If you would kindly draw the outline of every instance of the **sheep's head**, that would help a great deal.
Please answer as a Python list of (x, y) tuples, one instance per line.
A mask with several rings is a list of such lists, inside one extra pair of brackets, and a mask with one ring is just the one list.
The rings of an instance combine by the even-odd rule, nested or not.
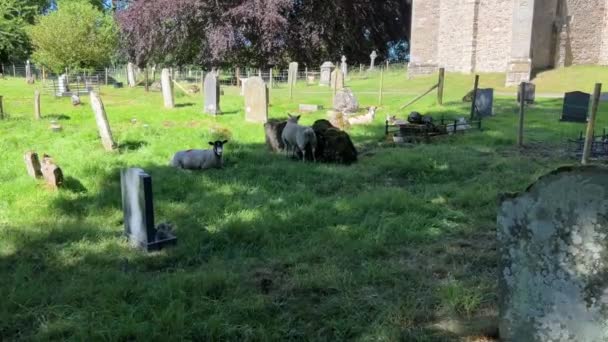
[(293, 123), (298, 123), (299, 119), (300, 119), (300, 115), (296, 116), (292, 116), (291, 114), (288, 114), (288, 120), (286, 121)]
[(220, 140), (213, 142), (209, 142), (209, 145), (213, 146), (213, 150), (215, 155), (219, 157), (221, 157), (223, 153), (223, 145), (229, 142), (227, 141), (229, 140), (219, 141)]

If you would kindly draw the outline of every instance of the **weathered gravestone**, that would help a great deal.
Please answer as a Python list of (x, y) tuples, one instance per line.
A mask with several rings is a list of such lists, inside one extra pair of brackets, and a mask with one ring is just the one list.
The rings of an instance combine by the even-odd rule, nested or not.
[(341, 70), (337, 68), (331, 73), (331, 88), (339, 90), (344, 88), (344, 76)]
[(32, 84), (34, 83), (34, 79), (32, 74), (31, 65), (29, 60), (27, 60), (26, 65), (26, 71), (25, 69), (26, 75), (26, 81), (28, 84)]
[(174, 245), (177, 241), (176, 237), (169, 231), (155, 227), (152, 186), (152, 178), (143, 169), (137, 168), (121, 169), (121, 185), (122, 201), (124, 220), (124, 231), (132, 246), (143, 249), (147, 251), (153, 251), (158, 250), (167, 245)]
[(494, 89), (490, 88), (485, 89), (477, 89), (477, 95), (475, 103), (477, 117), (485, 117), (493, 115), (493, 101)]
[(68, 82), (67, 75), (63, 74), (58, 77), (57, 84), (57, 91), (56, 96), (57, 96), (61, 97), (66, 95), (69, 91), (69, 87)]
[(171, 109), (175, 107), (174, 99), (174, 95), (173, 84), (169, 69), (164, 67), (161, 72), (161, 86), (164, 104), (165, 108)]
[(310, 104), (300, 104), (299, 107), (299, 111), (302, 112), (315, 112), (320, 110), (324, 108), (323, 107), (322, 105)]
[(350, 89), (346, 88), (337, 91), (336, 95), (334, 97), (333, 106), (335, 111), (341, 112), (345, 114), (351, 114), (356, 113), (359, 109), (359, 105), (357, 99)]
[(35, 90), (34, 97), (34, 116), (36, 120), (40, 120), (41, 118), (41, 95), (39, 90)]
[(72, 94), (71, 97), (71, 102), (73, 106), (79, 106), (81, 103), (80, 96), (77, 94)]
[(562, 114), (561, 121), (570, 122), (576, 122), (583, 123), (587, 122), (587, 117), (589, 110), (589, 105), (591, 97), (590, 94), (578, 91), (565, 93)]
[(220, 86), (216, 74), (213, 72), (209, 72), (205, 78), (204, 85), (205, 107), (205, 113), (216, 115), (221, 113), (220, 106)]
[(298, 71), (298, 63), (296, 62), (292, 62), (289, 64), (288, 77), (288, 85), (291, 87), (295, 86), (297, 81)]
[(275, 153), (281, 152), (284, 148), (284, 144), (282, 138), (282, 132), (288, 122), (285, 120), (274, 119), (270, 119), (264, 125), (266, 144), (270, 151), (277, 152)]
[(36, 178), (42, 177), (41, 166), (37, 152), (29, 151), (25, 153), (24, 158), (24, 159), (29, 177)]
[(90, 96), (91, 106), (94, 113), (99, 132), (102, 142), (102, 144), (106, 151), (113, 151), (117, 146), (113, 139), (112, 134), (103, 103), (100, 97), (94, 92), (90, 92)]
[(258, 77), (252, 77), (247, 80), (244, 93), (245, 99), (245, 112), (246, 120), (250, 122), (266, 123), (268, 119), (268, 89), (262, 78)]
[(242, 78), (240, 79), (241, 85), (241, 90), (240, 95), (243, 96), (245, 95), (245, 92), (246, 84), (249, 79), (250, 78)]
[(56, 165), (52, 158), (50, 156), (45, 154), (42, 159), (41, 170), (44, 179), (47, 185), (52, 188), (56, 189), (62, 186), (64, 182), (64, 179), (62, 171), (60, 167)]
[(499, 328), (502, 341), (525, 341), (534, 342), (557, 341), (606, 341), (608, 337), (608, 238), (608, 170), (600, 167), (570, 167), (559, 169), (543, 177), (521, 194), (503, 199), (498, 214), (499, 278)]
[(320, 74), (320, 81), (319, 85), (324, 86), (330, 86), (332, 69), (335, 67), (333, 63), (329, 62), (326, 62), (321, 65)]
[(135, 87), (136, 83), (136, 79), (134, 67), (133, 63), (128, 63), (127, 68), (127, 82), (129, 87)]
[(341, 58), (341, 61), (340, 68), (343, 74), (344, 79), (347, 79), (348, 71), (348, 66), (346, 62), (347, 60), (346, 56), (343, 55)]
[[(527, 82), (525, 82), (524, 85), (524, 99), (525, 103), (529, 104), (533, 104), (535, 101), (535, 84)], [(521, 101), (521, 87), (518, 87), (517, 99), (518, 103)]]

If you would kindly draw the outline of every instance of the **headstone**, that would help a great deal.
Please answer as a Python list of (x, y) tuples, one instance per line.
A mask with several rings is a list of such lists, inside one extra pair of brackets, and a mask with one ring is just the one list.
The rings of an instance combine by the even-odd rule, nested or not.
[(583, 123), (587, 122), (587, 117), (589, 110), (589, 105), (591, 98), (590, 94), (578, 91), (570, 92), (565, 94), (564, 98), (562, 114), (561, 121), (572, 122), (576, 122)]
[(63, 185), (64, 179), (62, 171), (60, 167), (56, 165), (52, 158), (47, 155), (43, 155), (41, 167), (41, 171), (47, 185), (54, 189), (61, 187)]
[(331, 125), (329, 121), (321, 119), (315, 122), (312, 127), (317, 137), (316, 159), (317, 161), (334, 163), (351, 164), (357, 161), (358, 157), (358, 153), (349, 135), (345, 132)]
[(476, 115), (479, 117), (487, 117), (493, 115), (493, 102), (494, 88), (487, 88), (485, 89), (477, 89), (477, 95), (475, 103), (476, 111)]
[(245, 91), (246, 84), (249, 79), (250, 78), (242, 78), (240, 79), (241, 85), (241, 91), (240, 95), (244, 97)]
[[(524, 101), (528, 104), (533, 104), (535, 101), (535, 84), (527, 82), (525, 82), (524, 85)], [(521, 97), (521, 87), (518, 87), (518, 91), (517, 100), (519, 104)]]
[(36, 152), (30, 151), (25, 153), (24, 158), (27, 170), (29, 176), (33, 178), (38, 178), (42, 177), (41, 166), (38, 155)]
[(221, 113), (220, 106), (220, 86), (217, 77), (215, 73), (212, 72), (207, 74), (204, 81), (205, 112), (206, 113), (214, 115)]
[(344, 76), (341, 70), (337, 68), (331, 73), (331, 78), (330, 82), (331, 84), (331, 88), (339, 90), (344, 88)]
[(359, 105), (357, 99), (350, 89), (346, 88), (337, 91), (333, 102), (334, 110), (340, 112), (344, 114), (351, 114), (356, 113), (359, 109)]
[(315, 112), (320, 110), (323, 109), (323, 106), (319, 105), (311, 104), (300, 104), (299, 107), (299, 111), (302, 112)]
[(135, 87), (136, 83), (135, 71), (133, 63), (131, 63), (129, 62), (127, 66), (127, 82), (129, 87)]
[(25, 69), (26, 77), (26, 81), (28, 84), (32, 84), (34, 83), (34, 79), (32, 74), (31, 65), (29, 60), (27, 60), (26, 65), (26, 71)]
[(56, 95), (60, 97), (65, 95), (65, 94), (69, 92), (69, 87), (66, 73), (58, 77), (58, 82), (57, 93)]
[(121, 183), (122, 203), (125, 227), (124, 231), (132, 246), (148, 251), (158, 250), (167, 245), (174, 245), (177, 241), (176, 237), (172, 234), (168, 232), (163, 232), (155, 227), (154, 220), (154, 214), (152, 184), (152, 178), (143, 169), (137, 168), (121, 169)]
[(342, 72), (345, 79), (347, 79), (348, 71), (348, 66), (346, 62), (347, 60), (346, 56), (343, 55), (341, 59), (341, 61), (340, 68)]
[(314, 75), (310, 75), (308, 76), (307, 77), (307, 85), (313, 85), (315, 82), (315, 77)]
[(40, 120), (41, 118), (41, 95), (39, 90), (35, 90), (34, 97), (34, 115), (36, 120)]
[(245, 116), (247, 121), (252, 122), (266, 123), (268, 119), (268, 89), (262, 78), (256, 77), (252, 77), (247, 80), (244, 93), (245, 99)]
[(332, 69), (335, 67), (333, 63), (330, 62), (326, 62), (321, 65), (320, 77), (320, 81), (319, 85), (324, 86), (330, 86)]
[(281, 152), (284, 148), (284, 144), (282, 138), (282, 132), (286, 125), (286, 120), (271, 119), (266, 123), (264, 124), (266, 144), (269, 150), (277, 153)]
[(298, 63), (296, 62), (292, 62), (289, 64), (288, 79), (288, 85), (293, 86), (295, 86), (297, 81), (298, 71)]
[(538, 342), (551, 341), (606, 341), (608, 334), (608, 258), (608, 170), (601, 167), (565, 167), (545, 175), (523, 193), (503, 199), (498, 212), (499, 280), (499, 327), (501, 340)]
[(71, 102), (73, 106), (77, 106), (81, 104), (81, 102), (80, 98), (78, 94), (72, 94), (71, 97)]
[(174, 95), (173, 84), (169, 69), (165, 68), (161, 72), (161, 86), (165, 108), (171, 109), (175, 107), (174, 99)]
[(91, 106), (93, 110), (101, 139), (102, 140), (102, 144), (106, 151), (112, 151), (116, 148), (116, 144), (113, 139), (109, 124), (103, 103), (101, 99), (95, 92), (91, 92), (90, 95)]
[(370, 54), (370, 66), (369, 70), (374, 70), (375, 68), (375, 61), (378, 56), (375, 50)]

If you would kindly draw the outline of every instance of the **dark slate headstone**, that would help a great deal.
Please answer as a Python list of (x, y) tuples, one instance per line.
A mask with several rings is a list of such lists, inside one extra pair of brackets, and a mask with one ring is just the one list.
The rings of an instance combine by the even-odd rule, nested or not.
[(578, 91), (573, 92), (565, 93), (564, 100), (561, 121), (585, 123), (587, 120), (588, 113), (591, 96), (590, 94)]
[(205, 109), (205, 113), (216, 115), (220, 113), (220, 88), (218, 80), (216, 74), (213, 72), (209, 72), (205, 78), (204, 85)]
[(132, 246), (149, 251), (158, 250), (167, 245), (176, 244), (177, 238), (171, 234), (160, 234), (154, 224), (154, 215), (152, 189), (152, 179), (143, 169), (137, 168), (121, 169), (121, 184), (122, 200), (125, 229), (125, 234), (128, 238)]
[(476, 109), (476, 113), (477, 117), (487, 117), (493, 115), (493, 102), (494, 88), (488, 88), (486, 89), (478, 89), (475, 103)]
[[(526, 82), (525, 84), (524, 82), (524, 99), (525, 103), (529, 104), (533, 104), (535, 101), (535, 84)], [(518, 87), (517, 101), (520, 102), (521, 96), (521, 88)]]

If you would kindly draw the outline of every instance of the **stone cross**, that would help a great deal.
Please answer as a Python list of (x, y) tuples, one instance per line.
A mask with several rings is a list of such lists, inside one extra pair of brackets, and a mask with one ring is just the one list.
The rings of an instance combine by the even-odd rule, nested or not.
[(499, 208), (497, 220), (498, 225), (497, 244), (499, 248), (498, 292), (499, 296), (499, 326), (501, 341), (605, 341), (608, 334), (608, 290), (608, 261), (605, 257), (608, 253), (608, 169), (601, 167), (564, 167), (542, 177), (521, 194), (504, 196)]
[(136, 79), (134, 66), (133, 63), (129, 62), (127, 66), (127, 82), (129, 87), (135, 87), (136, 83)]
[(221, 113), (220, 106), (220, 86), (216, 74), (210, 71), (205, 78), (204, 83), (204, 91), (205, 105), (204, 112), (209, 114), (216, 115)]
[(348, 72), (348, 66), (346, 62), (347, 60), (346, 56), (343, 55), (341, 59), (341, 65), (340, 63), (341, 69), (341, 70), (345, 79), (347, 78)]
[(161, 72), (161, 88), (163, 96), (164, 104), (165, 108), (172, 109), (176, 105), (174, 104), (173, 85), (172, 80), (169, 69), (165, 68)]
[(371, 53), (370, 58), (370, 70), (374, 70), (375, 66), (375, 60), (378, 56), (375, 50)]
[(245, 89), (244, 93), (245, 99), (245, 112), (246, 120), (250, 122), (262, 123), (266, 123), (268, 119), (268, 89), (262, 78), (256, 77), (250, 77), (245, 84)]
[(122, 203), (124, 219), (124, 231), (129, 240), (130, 244), (134, 247), (143, 249), (147, 251), (158, 250), (167, 245), (174, 245), (177, 241), (174, 235), (169, 232), (164, 232), (155, 227), (154, 218), (154, 212), (152, 186), (152, 177), (142, 169), (138, 168), (121, 169), (121, 185)]
[(113, 139), (112, 134), (103, 103), (100, 97), (94, 92), (90, 92), (90, 96), (91, 106), (93, 110), (101, 139), (104, 147), (106, 151), (114, 151), (117, 146)]

